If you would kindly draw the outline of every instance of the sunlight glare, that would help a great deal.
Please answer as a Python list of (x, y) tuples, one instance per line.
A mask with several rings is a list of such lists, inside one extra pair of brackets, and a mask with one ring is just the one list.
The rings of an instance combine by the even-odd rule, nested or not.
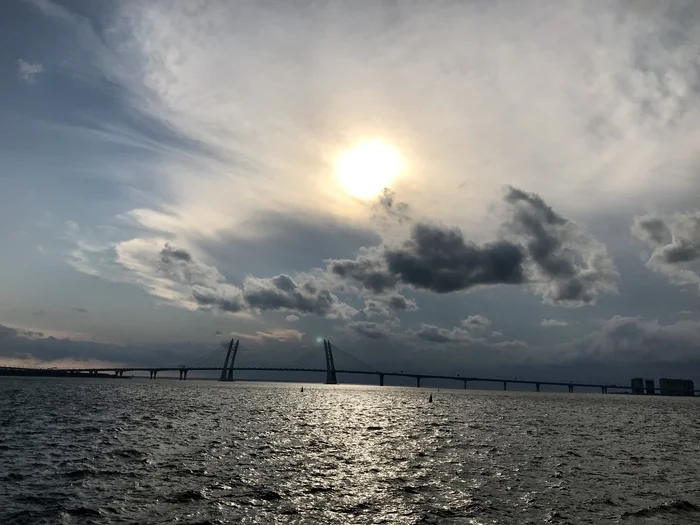
[(403, 159), (396, 149), (385, 143), (375, 140), (363, 142), (342, 154), (336, 162), (336, 173), (339, 184), (348, 194), (361, 199), (370, 199), (376, 197), (383, 189), (388, 187), (403, 168)]

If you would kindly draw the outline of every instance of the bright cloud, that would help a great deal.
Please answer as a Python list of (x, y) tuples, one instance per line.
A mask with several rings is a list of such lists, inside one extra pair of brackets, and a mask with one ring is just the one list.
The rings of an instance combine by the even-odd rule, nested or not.
[(568, 322), (564, 321), (565, 320), (551, 319), (542, 319), (540, 325), (544, 327), (563, 327), (568, 325)]
[[(689, 31), (681, 41), (664, 38), (679, 22), (674, 11), (660, 5), (645, 10), (601, 5), (601, 9), (586, 9), (576, 4), (564, 4), (544, 17), (525, 6), (491, 6), (487, 9), (467, 4), (357, 8), (351, 2), (322, 10), (302, 6), (265, 9), (252, 3), (209, 2), (192, 16), (189, 8), (168, 2), (125, 3), (113, 23), (120, 40), (112, 44), (123, 65), (113, 73), (130, 89), (136, 107), (204, 145), (212, 152), (188, 163), (165, 157), (159, 167), (171, 198), (157, 202), (167, 213), (142, 208), (133, 213), (146, 226), (206, 235), (236, 226), (250, 213), (287, 206), (356, 218), (363, 206), (338, 190), (331, 174), (332, 159), (364, 136), (380, 136), (407, 156), (408, 174), (395, 187), (419, 209), (428, 210), (432, 216), (464, 226), (479, 216), (505, 183), (516, 183), (580, 214), (644, 193), (660, 168), (667, 172), (660, 192), (677, 193), (691, 178), (689, 146), (698, 140), (696, 122), (700, 109), (692, 92), (700, 71), (695, 48), (700, 37)], [(647, 36), (644, 59), (639, 58), (637, 41)], [(377, 22), (387, 15), (395, 21), (387, 25)]]
[(31, 63), (26, 61), (22, 59), (18, 59), (18, 74), (22, 80), (29, 84), (31, 84), (35, 82), (37, 76), (44, 71), (43, 65), (39, 63)]
[(290, 329), (278, 329), (267, 332), (265, 331), (257, 331), (251, 334), (245, 333), (233, 332), (229, 334), (233, 337), (237, 337), (251, 342), (262, 343), (272, 341), (280, 342), (297, 341), (301, 341), (304, 334), (296, 330)]

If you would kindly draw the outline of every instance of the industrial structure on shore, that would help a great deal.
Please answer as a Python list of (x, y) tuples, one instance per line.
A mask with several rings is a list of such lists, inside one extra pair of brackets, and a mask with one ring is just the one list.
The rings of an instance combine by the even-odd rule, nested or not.
[(663, 396), (695, 396), (694, 384), (692, 380), (684, 379), (679, 379), (661, 378), (659, 381), (659, 389), (655, 388), (655, 379), (631, 378), (631, 393), (637, 395), (653, 395), (658, 393)]

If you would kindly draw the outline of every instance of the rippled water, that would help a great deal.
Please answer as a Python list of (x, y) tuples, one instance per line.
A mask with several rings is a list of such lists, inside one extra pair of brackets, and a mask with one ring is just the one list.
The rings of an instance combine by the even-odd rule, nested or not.
[[(0, 524), (87, 523), (424, 523), (509, 524), (562, 523), (700, 524), (700, 399), (449, 390), (379, 387), (305, 385), (302, 393), (298, 384), (225, 383), (198, 381), (19, 378), (0, 378)], [(435, 402), (426, 403), (430, 392)]]

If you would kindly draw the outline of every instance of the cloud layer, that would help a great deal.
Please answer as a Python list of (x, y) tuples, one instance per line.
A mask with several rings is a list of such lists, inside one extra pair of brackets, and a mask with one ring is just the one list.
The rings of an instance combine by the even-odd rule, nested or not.
[(697, 350), (700, 342), (700, 323), (696, 320), (682, 320), (668, 325), (654, 319), (648, 320), (636, 317), (615, 316), (601, 323), (599, 329), (584, 337), (559, 346), (559, 358), (568, 360), (625, 363), (685, 363), (692, 367), (700, 363), (700, 355)]
[(646, 243), (652, 251), (646, 262), (647, 267), (666, 275), (675, 283), (683, 285), (687, 284), (700, 285), (700, 210), (664, 216), (648, 214), (635, 217), (632, 233), (638, 238)]
[(531, 288), (548, 303), (564, 306), (578, 306), (594, 304), (601, 293), (617, 291), (618, 272), (604, 245), (574, 223), (558, 215), (539, 196), (508, 186), (504, 199), (508, 207), (508, 217), (502, 225), (503, 238), (480, 245), (465, 239), (460, 228), (443, 226), (417, 221), (412, 226), (409, 238), (396, 246), (388, 245), (366, 249), (356, 259), (330, 260), (328, 266), (331, 273), (341, 278), (357, 283), (369, 293), (383, 294), (403, 286), (441, 294), (470, 290), (474, 288), (498, 284), (525, 285)]
[[(650, 359), (666, 345), (691, 349), (700, 273), (699, 163), (700, 69), (697, 1), (552, 3), (544, 14), (519, 3), (445, 2), (434, 4), (323, 2), (265, 5), (252, 0), (199, 2), (196, 7), (166, 0), (115, 3), (96, 9), (67, 7), (52, 0), (30, 0), (8, 8), (28, 30), (8, 36), (9, 61), (2, 99), (12, 111), (0, 124), (0, 136), (7, 136), (8, 191), (0, 194), (2, 256), (0, 322), (68, 333), (129, 334), (130, 340), (163, 341), (176, 326), (182, 339), (234, 333), (250, 343), (291, 346), (331, 334), (352, 340), (371, 355), (393, 355), (431, 367), (443, 359), (513, 363), (584, 359)], [(333, 169), (338, 156), (366, 140), (386, 141), (404, 157), (403, 170), (374, 201), (356, 199), (342, 190)], [(649, 279), (628, 231), (634, 220), (633, 235), (646, 244), (645, 265), (669, 279)], [(681, 310), (690, 324), (671, 324), (668, 317)], [(36, 338), (65, 353), (71, 344)], [(90, 313), (57, 304), (67, 297)], [(26, 346), (31, 337), (13, 336), (13, 344)], [(691, 359), (691, 350), (682, 350), (673, 359)], [(112, 356), (128, 355), (114, 345)]]

